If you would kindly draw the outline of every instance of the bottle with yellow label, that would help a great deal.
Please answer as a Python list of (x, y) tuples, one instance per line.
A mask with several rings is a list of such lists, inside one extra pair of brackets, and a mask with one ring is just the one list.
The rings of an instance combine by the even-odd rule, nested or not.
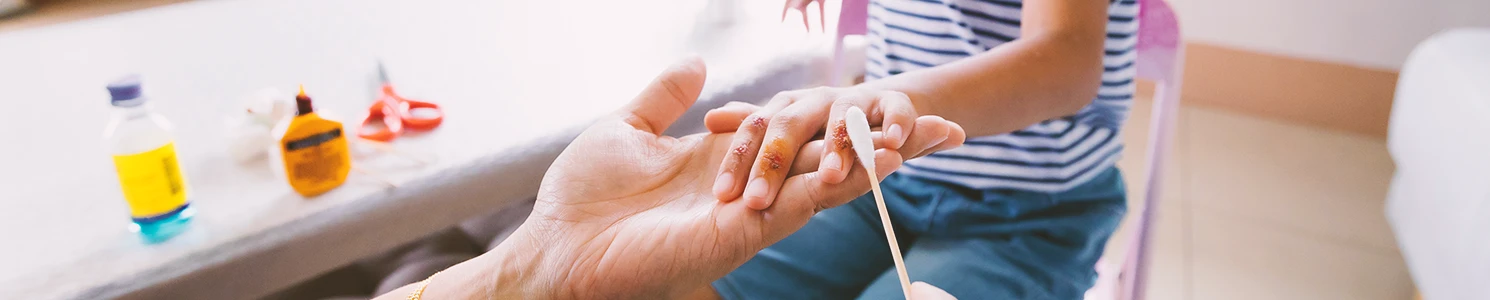
[(136, 75), (130, 75), (106, 86), (112, 97), (111, 103), (114, 108), (104, 136), (109, 151), (112, 156), (124, 200), (128, 205), (132, 223), (131, 229), (140, 233), (147, 242), (159, 242), (176, 235), (184, 229), (193, 215), (188, 196), (189, 190), (177, 158), (171, 124), (162, 116), (153, 112), (141, 92), (140, 78)]
[(280, 122), (273, 132), (278, 141), (270, 151), (272, 158), (271, 163), (282, 172), (295, 192), (307, 197), (319, 195), (339, 186), (346, 180), (351, 167), (351, 158), (342, 123), (322, 117), (314, 111), (310, 98), (302, 86), (296, 98), (297, 111), (294, 117)]

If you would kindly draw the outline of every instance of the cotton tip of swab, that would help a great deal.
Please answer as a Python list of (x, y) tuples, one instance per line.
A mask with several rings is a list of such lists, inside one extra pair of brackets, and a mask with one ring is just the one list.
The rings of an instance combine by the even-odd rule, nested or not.
[(844, 116), (845, 124), (850, 141), (855, 152), (863, 166), (870, 171), (875, 170), (874, 149), (873, 143), (870, 133), (870, 129), (867, 117), (863, 111), (857, 107), (850, 107)]

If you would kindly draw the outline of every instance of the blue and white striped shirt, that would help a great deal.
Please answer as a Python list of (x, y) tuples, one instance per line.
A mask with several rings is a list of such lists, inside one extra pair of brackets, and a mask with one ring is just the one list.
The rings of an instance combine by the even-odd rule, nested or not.
[[(1091, 179), (1116, 162), (1123, 147), (1119, 135), (1121, 125), (1127, 116), (1134, 92), (1138, 0), (1117, 0), (1110, 3), (1102, 80), (1097, 97), (1075, 115), (1041, 122), (1007, 134), (969, 138), (964, 146), (906, 162), (900, 173), (981, 189), (1004, 188), (1049, 192), (1068, 190)], [(867, 81), (947, 63), (981, 53), (1020, 36), (1022, 0), (872, 0), (869, 8)]]

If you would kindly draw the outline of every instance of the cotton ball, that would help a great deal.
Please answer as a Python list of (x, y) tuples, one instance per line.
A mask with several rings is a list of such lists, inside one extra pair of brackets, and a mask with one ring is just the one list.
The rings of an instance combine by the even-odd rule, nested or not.
[(248, 162), (260, 159), (267, 155), (265, 148), (274, 142), (269, 128), (261, 126), (251, 118), (247, 117), (239, 117), (232, 120), (227, 133), (229, 142), (228, 149), (229, 154), (236, 160), (240, 162)]
[(244, 108), (243, 113), (235, 116), (229, 116), (227, 129), (228, 145), (228, 151), (235, 160), (242, 162), (249, 162), (264, 158), (275, 141), (272, 132), (273, 128), (277, 122), (285, 118), (293, 116), (295, 107), (291, 101), (291, 95), (274, 88), (265, 88), (250, 94), (241, 100)]

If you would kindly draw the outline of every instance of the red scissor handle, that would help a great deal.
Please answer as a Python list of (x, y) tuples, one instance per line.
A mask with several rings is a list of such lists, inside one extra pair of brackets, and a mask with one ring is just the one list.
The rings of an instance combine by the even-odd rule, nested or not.
[[(363, 120), (358, 135), (363, 138), (378, 141), (389, 141), (401, 135), (404, 127), (421, 130), (433, 129), (442, 123), (444, 115), (438, 104), (428, 102), (406, 99), (394, 93), (392, 86), (384, 84), (382, 88), (382, 95), (369, 109), (369, 116)], [(419, 109), (430, 116), (419, 116), (412, 112)]]

